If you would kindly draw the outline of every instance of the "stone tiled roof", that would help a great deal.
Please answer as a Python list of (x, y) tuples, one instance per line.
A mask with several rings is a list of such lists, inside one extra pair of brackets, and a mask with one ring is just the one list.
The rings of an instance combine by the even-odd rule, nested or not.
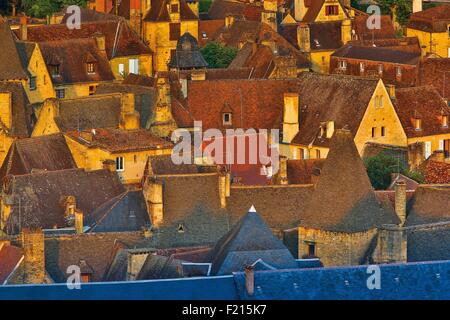
[(316, 229), (339, 232), (362, 232), (386, 224), (398, 224), (399, 220), (395, 213), (382, 207), (376, 197), (362, 161), (354, 143), (352, 135), (348, 130), (337, 130), (333, 137), (329, 153), (318, 182), (304, 213), (300, 215), (300, 225)]
[(13, 34), (8, 24), (0, 21), (0, 41), (1, 45), (0, 56), (0, 80), (21, 80), (28, 79), (28, 74), (25, 67), (23, 67), (16, 44), (14, 40)]
[(407, 27), (412, 29), (421, 30), (427, 32), (446, 32), (448, 24), (450, 20), (450, 5), (446, 4), (427, 9), (422, 11), (411, 14)]
[[(77, 39), (73, 40), (65, 40), (44, 42), (40, 42), (39, 45), (48, 68), (56, 63), (59, 67), (59, 74), (56, 76), (51, 75), (54, 84), (68, 84), (86, 82), (111, 81), (115, 79), (113, 74), (107, 57), (105, 53), (99, 50), (94, 39)], [(95, 73), (88, 73), (86, 63), (95, 63)]]
[(12, 206), (6, 229), (11, 233), (17, 233), (23, 227), (51, 229), (56, 226), (63, 228), (68, 226), (64, 217), (65, 207), (61, 204), (67, 196), (75, 196), (77, 208), (81, 210), (88, 220), (93, 211), (102, 204), (125, 191), (123, 186), (116, 175), (106, 170), (85, 171), (84, 169), (66, 169), (68, 170), (49, 171), (45, 172), (13, 176), (8, 176), (6, 184), (3, 189), (5, 201)]
[(2, 178), (9, 174), (17, 175), (28, 174), (35, 170), (53, 171), (57, 170), (72, 169), (77, 167), (72, 155), (67, 145), (63, 135), (58, 133), (56, 134), (42, 136), (16, 140), (11, 146), (0, 170), (0, 177)]
[(83, 138), (83, 134), (78, 131), (73, 131), (66, 133), (69, 137), (91, 148), (97, 148), (105, 150), (109, 152), (114, 153), (160, 149), (171, 148), (173, 144), (172, 143), (155, 136), (148, 131), (143, 129), (128, 130), (99, 128), (100, 129), (95, 129), (95, 135), (92, 131), (87, 133), (92, 139), (88, 141)]
[(4, 128), (5, 124), (0, 121), (0, 125), (5, 131), (9, 136), (16, 137), (28, 137), (31, 131), (31, 126), (30, 122), (32, 109), (29, 106), (29, 101), (22, 83), (18, 82), (0, 82), (0, 92), (5, 93), (10, 93), (12, 97), (12, 117), (11, 128), (9, 129)]
[[(152, 22), (165, 22), (170, 21), (170, 15), (168, 10), (169, 2), (168, 0), (152, 0), (151, 7), (144, 19), (145, 21)], [(185, 0), (179, 0), (180, 6), (179, 10), (180, 18), (182, 21), (188, 20), (198, 20), (198, 18), (190, 8)]]
[(441, 96), (445, 99), (450, 98), (450, 87), (447, 83), (447, 79), (450, 69), (450, 58), (427, 58), (423, 60), (420, 66), (419, 81), (418, 83), (423, 86), (424, 85), (430, 85), (435, 87)]
[(180, 38), (177, 43), (176, 52), (171, 58), (169, 63), (169, 67), (173, 68), (182, 69), (205, 68), (209, 65), (208, 64), (202, 55), (199, 49), (197, 41), (190, 33), (186, 32)]
[(340, 48), (342, 46), (341, 31), (341, 24), (340, 20), (335, 22), (327, 22), (313, 23), (309, 24), (310, 34), (310, 44), (311, 50), (321, 51), (322, 50), (331, 50)]
[(440, 222), (450, 221), (450, 188), (444, 185), (440, 186), (438, 185), (434, 186), (430, 185), (431, 186), (420, 186), (416, 191), (412, 200), (406, 224), (410, 226), (433, 223)]
[(6, 243), (2, 245), (0, 242), (0, 285), (3, 285), (13, 273), (16, 268), (21, 262), (23, 258), (23, 250), (20, 248)]
[(361, 15), (359, 16), (355, 16), (352, 22), (352, 27), (355, 31), (356, 35), (357, 35), (359, 40), (369, 40), (376, 39), (395, 38), (396, 36), (394, 26), (391, 17), (388, 15), (382, 15), (380, 18), (380, 28), (372, 29), (368, 29), (367, 25), (367, 21), (370, 16), (368, 15)]
[(217, 0), (212, 3), (208, 11), (208, 15), (210, 19), (216, 20), (220, 19), (223, 20), (228, 15), (242, 15), (247, 5), (243, 2), (238, 1), (222, 0)]
[(386, 62), (400, 64), (414, 65), (418, 65), (420, 57), (420, 53), (414, 53), (388, 49), (380, 47), (370, 47), (348, 44), (333, 53), (331, 57), (337, 57), (355, 59), (375, 61)]
[[(149, 47), (144, 44), (137, 34), (123, 19), (116, 21), (102, 21), (82, 23), (80, 29), (68, 29), (65, 24), (56, 24), (39, 26), (28, 29), (28, 41), (39, 42), (80, 39), (93, 38), (97, 34), (101, 34), (105, 36), (105, 46), (108, 59), (125, 56), (138, 55), (149, 55), (152, 53)], [(20, 36), (18, 30), (15, 35)]]
[(315, 173), (319, 173), (325, 162), (325, 159), (310, 159), (306, 160), (287, 160), (287, 173), (289, 184), (311, 184), (312, 182), (311, 176)]
[[(410, 138), (450, 133), (450, 128), (442, 126), (441, 117), (446, 114), (450, 119), (450, 110), (435, 88), (431, 86), (422, 86), (418, 87), (397, 89), (394, 104), (406, 135)], [(416, 117), (422, 119), (422, 130), (416, 130), (415, 127), (414, 120)]]

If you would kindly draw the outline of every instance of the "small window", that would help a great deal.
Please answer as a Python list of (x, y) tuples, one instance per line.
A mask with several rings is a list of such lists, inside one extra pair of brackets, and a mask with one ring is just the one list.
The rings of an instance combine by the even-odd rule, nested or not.
[(87, 63), (86, 65), (87, 73), (90, 74), (94, 74), (95, 72), (95, 63)]
[(60, 99), (64, 99), (65, 97), (65, 89), (61, 88), (60, 89), (56, 89), (55, 91), (56, 93), (56, 97)]
[(133, 159), (134, 157), (134, 163), (137, 163), (137, 155), (134, 155)]
[(123, 77), (125, 76), (125, 71), (124, 64), (119, 64), (118, 66), (118, 70), (119, 74)]
[(207, 38), (207, 33), (203, 31), (202, 32), (202, 37), (203, 39), (207, 39), (208, 37)]
[(346, 70), (347, 66), (347, 62), (344, 60), (340, 60), (339, 63), (339, 69), (344, 70)]
[(379, 108), (383, 108), (383, 96), (381, 96), (383, 95), (379, 96), (379, 102), (378, 106)]
[(45, 74), (43, 77), (43, 82), (45, 86), (47, 83), (47, 79)]
[(129, 73), (138, 74), (139, 74), (139, 60), (137, 59), (129, 59)]
[(321, 153), (319, 149), (317, 149), (316, 152), (316, 159), (321, 159)]
[(372, 127), (372, 133), (371, 131), (372, 138), (375, 138), (376, 136), (376, 127)]
[(362, 62), (361, 61), (359, 65), (360, 67), (360, 71), (362, 74), (365, 70), (365, 64)]
[(224, 113), (223, 116), (223, 124), (226, 125), (231, 125), (232, 123), (232, 114), (230, 113)]
[(178, 4), (172, 4), (170, 8), (171, 8), (170, 11), (171, 9), (171, 13), (178, 13), (179, 11)]
[(386, 134), (386, 129), (383, 125), (381, 128), (381, 135), (383, 138)]
[(81, 279), (80, 279), (82, 283), (86, 283), (91, 282), (91, 275), (89, 274), (81, 274)]
[(300, 158), (301, 159), (305, 159), (305, 150), (300, 148), (299, 150)]
[(397, 77), (401, 77), (402, 75), (402, 68), (399, 66), (397, 66), (396, 69), (396, 75)]
[(442, 118), (442, 127), (447, 128), (448, 126), (448, 115), (443, 115)]
[(314, 257), (316, 254), (316, 248), (315, 243), (308, 243), (308, 256), (310, 257)]
[(183, 224), (178, 224), (177, 231), (177, 232), (182, 233), (186, 232), (185, 231), (185, 228)]
[(89, 94), (90, 96), (95, 94), (96, 88), (96, 86), (94, 85), (90, 85), (89, 88)]
[(49, 67), (51, 76), (55, 77), (60, 75), (60, 70), (59, 65), (50, 65)]
[(169, 40), (173, 41), (177, 41), (180, 37), (181, 27), (180, 28), (180, 23), (171, 23), (169, 26)]
[(136, 218), (135, 211), (134, 210), (130, 210), (129, 213), (129, 218)]
[(383, 69), (384, 69), (382, 64), (378, 65), (378, 73), (381, 75), (383, 73)]
[(36, 77), (31, 77), (29, 81), (29, 87), (31, 91), (36, 90)]
[(415, 118), (414, 121), (414, 126), (416, 131), (420, 131), (422, 128), (422, 119), (420, 118)]
[(450, 26), (449, 24), (447, 28), (448, 32), (448, 36), (450, 39)]
[(334, 15), (338, 15), (339, 13), (339, 6), (337, 5), (327, 5), (325, 9), (325, 13), (327, 16)]
[(120, 172), (124, 171), (124, 158), (122, 157), (116, 157), (116, 171)]

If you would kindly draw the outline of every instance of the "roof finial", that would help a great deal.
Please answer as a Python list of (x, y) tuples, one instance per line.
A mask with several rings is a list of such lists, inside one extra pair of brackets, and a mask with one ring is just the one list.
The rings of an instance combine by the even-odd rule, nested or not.
[(251, 213), (249, 212), (256, 213), (256, 209), (255, 209), (254, 205), (252, 205), (248, 212)]

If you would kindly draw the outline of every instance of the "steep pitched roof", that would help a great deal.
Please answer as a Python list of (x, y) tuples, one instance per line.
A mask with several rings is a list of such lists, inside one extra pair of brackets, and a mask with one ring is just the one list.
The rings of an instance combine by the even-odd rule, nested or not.
[(446, 32), (447, 28), (447, 25), (450, 20), (450, 5), (445, 4), (427, 9), (422, 11), (411, 14), (407, 27), (412, 29), (421, 30), (427, 32)]
[(299, 101), (299, 124), (300, 122), (299, 132), (292, 141), (296, 144), (308, 145), (312, 143), (319, 146), (328, 146), (330, 139), (323, 137), (318, 137), (322, 123), (328, 121), (334, 121), (335, 128), (342, 128), (347, 125), (352, 134), (356, 133), (377, 85), (379, 80), (365, 79), (352, 77), (333, 75), (324, 75), (309, 73), (302, 73), (299, 77), (298, 83)]
[(414, 53), (388, 49), (380, 47), (357, 46), (357, 45), (348, 44), (333, 53), (331, 57), (338, 57), (356, 59), (375, 61), (387, 62), (391, 63), (413, 65), (418, 65), (420, 57), (420, 53)]
[(121, 94), (111, 94), (109, 95), (98, 95), (74, 99), (67, 99), (59, 100), (59, 114), (55, 117), (55, 121), (62, 132), (66, 132), (76, 130), (86, 130), (94, 128), (115, 128), (119, 127), (121, 107)]
[(412, 201), (411, 208), (408, 215), (406, 223), (407, 226), (412, 226), (416, 225), (450, 221), (450, 188), (444, 185), (442, 186), (437, 185), (435, 186), (421, 186), (417, 188)]
[[(107, 20), (116, 21), (121, 19), (119, 16), (112, 14), (100, 12), (86, 8), (80, 7), (80, 12), (81, 14), (80, 19), (83, 23), (90, 22), (94, 22)], [(61, 21), (61, 24), (66, 24), (67, 20), (73, 15), (71, 13), (67, 13), (67, 6), (60, 11), (59, 15), (62, 15), (63, 17)], [(121, 1), (121, 3), (123, 2), (127, 2), (125, 1)]]
[(212, 264), (211, 275), (221, 275), (230, 274), (233, 272), (242, 271), (245, 267), (254, 263), (260, 259), (271, 266), (278, 269), (288, 269), (297, 267), (295, 260), (289, 251), (280, 240), (275, 237), (268, 226), (256, 212), (249, 211), (232, 229), (217, 242), (214, 248), (211, 252), (211, 260)]
[(34, 170), (40, 170), (51, 171), (67, 169), (72, 169), (77, 167), (70, 150), (67, 145), (63, 135), (59, 134), (55, 134), (35, 137), (17, 140), (13, 142), (0, 170), (0, 179), (9, 174), (18, 175), (31, 173)]
[(318, 182), (306, 210), (300, 217), (302, 226), (331, 231), (342, 232), (361, 232), (385, 224), (398, 224), (399, 221), (395, 213), (382, 208), (376, 197), (362, 161), (354, 143), (352, 135), (348, 130), (337, 130), (333, 137), (331, 147)]
[(13, 34), (8, 24), (0, 21), (0, 42), (2, 45), (0, 52), (0, 80), (19, 80), (28, 79), (28, 74), (26, 70), (23, 66), (13, 36)]
[[(123, 186), (116, 175), (106, 170), (85, 171), (84, 169), (69, 169), (13, 176), (8, 176), (4, 191), (4, 198), (6, 202), (12, 205), (11, 213), (9, 219), (7, 229), (13, 233), (19, 232), (22, 227), (38, 227), (51, 230), (54, 226), (67, 227), (64, 215), (66, 209), (62, 203), (67, 196), (74, 196), (76, 200), (76, 206), (83, 212), (87, 221), (94, 210), (105, 202), (125, 191)], [(21, 205), (16, 205), (20, 198)]]
[(341, 31), (341, 21), (333, 21), (331, 22), (325, 22), (313, 23), (309, 24), (310, 36), (310, 44), (311, 50), (318, 50), (316, 51), (337, 49), (342, 46)]
[[(56, 84), (67, 84), (83, 82), (111, 81), (115, 79), (113, 74), (107, 57), (104, 52), (100, 51), (94, 39), (73, 39), (66, 40), (43, 42), (39, 43), (45, 61), (48, 66), (57, 64), (59, 67), (59, 75), (52, 75), (52, 81)], [(95, 63), (95, 73), (88, 73), (86, 63)]]
[(202, 55), (199, 49), (197, 40), (189, 32), (185, 32), (180, 38), (177, 43), (175, 56), (173, 54), (169, 63), (169, 67), (173, 68), (182, 69), (205, 68), (209, 65), (208, 64)]
[(15, 269), (21, 262), (23, 258), (23, 251), (21, 248), (8, 244), (4, 244), (0, 243), (0, 285), (4, 285), (8, 278), (13, 274)]
[(247, 5), (243, 2), (238, 1), (222, 0), (213, 1), (208, 11), (208, 17), (211, 19), (219, 19), (223, 20), (228, 15), (242, 15)]
[(360, 15), (353, 18), (352, 23), (352, 27), (355, 31), (356, 34), (360, 40), (384, 39), (385, 38), (395, 38), (396, 36), (394, 26), (391, 17), (388, 15), (384, 15), (380, 16), (380, 28), (368, 29), (367, 21), (370, 15)]
[[(396, 99), (393, 101), (397, 112), (405, 132), (409, 138), (450, 133), (450, 127), (442, 127), (442, 116), (447, 115), (450, 119), (450, 110), (435, 88), (431, 86), (420, 86), (422, 87), (404, 88), (396, 90)], [(418, 118), (422, 119), (422, 130), (415, 130), (414, 118)]]
[(319, 174), (326, 160), (324, 159), (312, 159), (302, 160), (287, 160), (287, 173), (289, 184), (311, 184), (312, 182), (311, 176), (315, 173)]
[[(66, 24), (57, 24), (37, 26), (32, 28), (28, 28), (27, 37), (29, 41), (41, 43), (40, 42), (94, 38), (96, 34), (101, 34), (105, 36), (105, 47), (108, 60), (116, 57), (136, 55), (148, 55), (152, 53), (149, 47), (145, 45), (134, 30), (123, 20), (123, 19), (116, 21), (101, 21), (82, 23), (80, 29), (71, 29), (67, 28)], [(20, 36), (19, 32), (15, 31), (17, 36)]]
[(430, 85), (435, 87), (443, 98), (446, 99), (450, 98), (450, 86), (447, 85), (447, 81), (448, 73), (450, 70), (450, 58), (425, 58), (422, 62), (420, 66), (419, 81), (419, 85)]
[[(169, 4), (169, 0), (151, 0), (151, 7), (144, 19), (144, 21), (153, 22), (167, 22), (171, 21), (170, 16), (168, 9)], [(194, 20), (198, 20), (198, 18), (190, 8), (185, 0), (179, 0), (180, 5), (179, 12), (181, 21)]]
[(12, 97), (11, 101), (12, 117), (11, 128), (8, 129), (4, 127), (6, 125), (0, 122), (0, 125), (6, 132), (9, 136), (18, 137), (28, 137), (30, 133), (31, 126), (30, 122), (32, 109), (29, 106), (29, 101), (22, 83), (18, 82), (0, 82), (0, 93), (10, 93)]

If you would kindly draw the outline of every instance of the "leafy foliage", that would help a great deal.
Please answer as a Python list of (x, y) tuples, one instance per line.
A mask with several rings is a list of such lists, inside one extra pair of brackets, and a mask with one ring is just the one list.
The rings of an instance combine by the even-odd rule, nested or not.
[(232, 61), (236, 56), (238, 49), (232, 47), (224, 46), (216, 42), (208, 42), (201, 50), (201, 52), (206, 61), (207, 61), (210, 68), (226, 68)]
[(40, 18), (47, 17), (69, 5), (78, 5), (82, 7), (86, 7), (87, 0), (21, 0), (21, 10), (25, 12), (27, 15)]
[(199, 13), (208, 12), (209, 9), (213, 1), (214, 0), (200, 0), (199, 3)]
[(422, 173), (418, 171), (411, 170), (404, 168), (402, 164), (394, 157), (381, 153), (376, 156), (365, 159), (364, 163), (366, 167), (368, 175), (373, 187), (377, 190), (383, 190), (389, 187), (391, 183), (391, 173), (400, 173), (422, 184), (424, 180)]

